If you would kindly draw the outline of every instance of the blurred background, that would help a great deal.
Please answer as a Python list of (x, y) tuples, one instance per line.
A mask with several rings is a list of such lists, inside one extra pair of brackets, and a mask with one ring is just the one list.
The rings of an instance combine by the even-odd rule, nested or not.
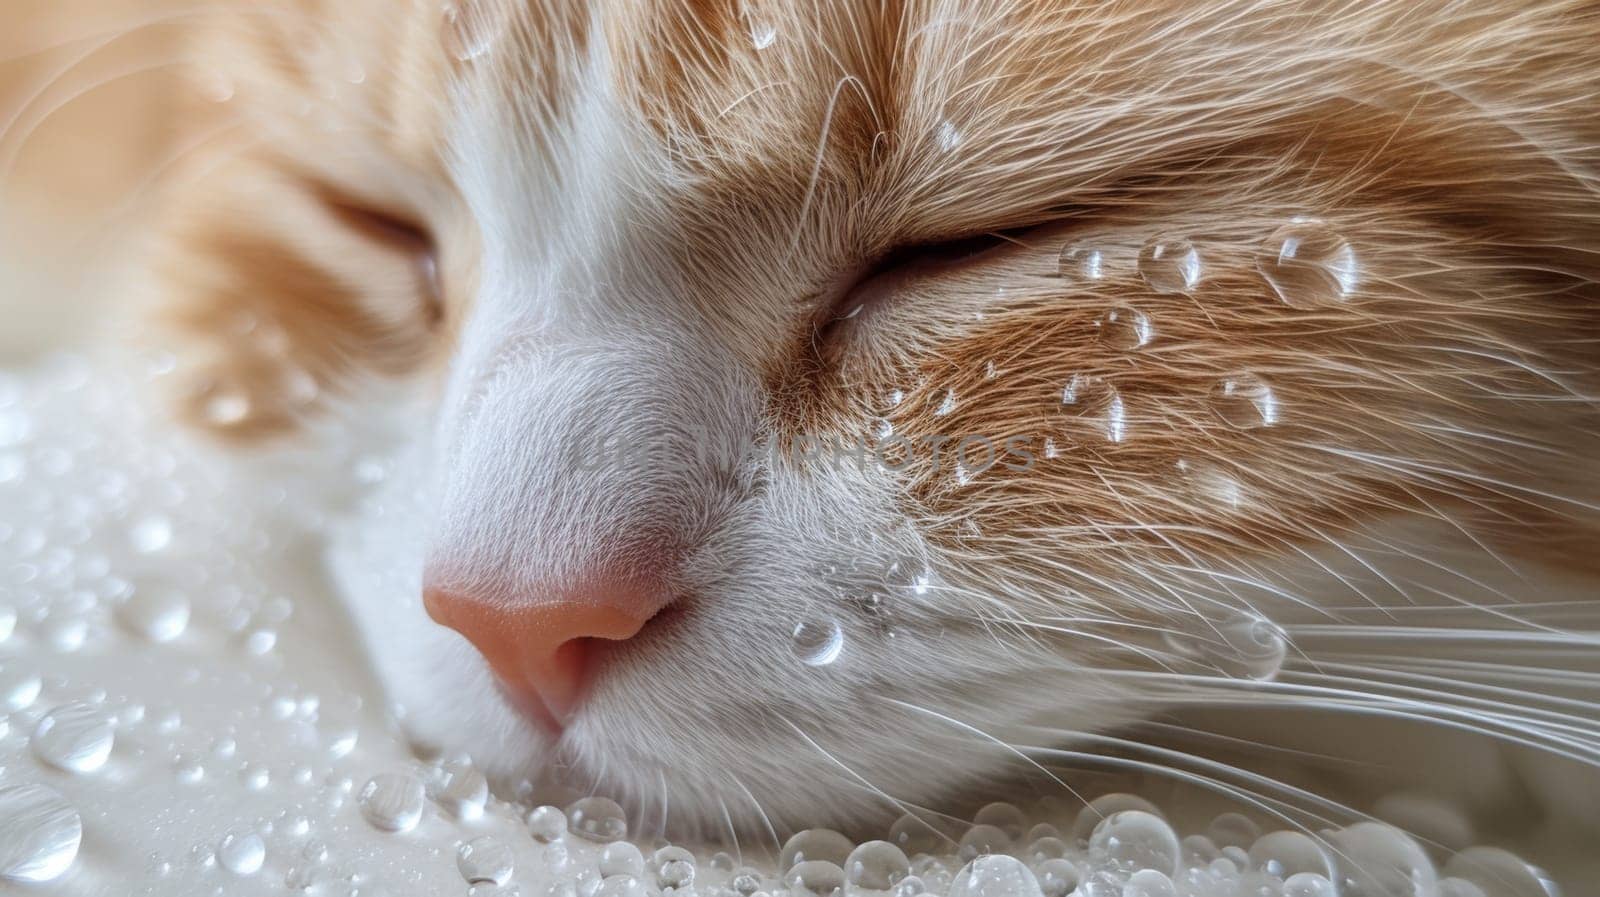
[(187, 83), (179, 55), (184, 11), (195, 5), (171, 0), (5, 0), (0, 17), (0, 358), (32, 355), (77, 333), (100, 301), (116, 301), (116, 268), (149, 212), (150, 186), (180, 148), (171, 112)]

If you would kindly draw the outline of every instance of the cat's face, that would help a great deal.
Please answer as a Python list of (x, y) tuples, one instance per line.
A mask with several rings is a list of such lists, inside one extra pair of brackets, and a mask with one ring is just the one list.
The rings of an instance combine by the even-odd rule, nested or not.
[[(1151, 711), (1179, 674), (1270, 675), (1290, 647), (1256, 613), (1290, 625), (1367, 596), (1352, 578), (1460, 532), (1485, 558), (1569, 561), (1594, 497), (1576, 462), (1594, 434), (1596, 223), (1593, 93), (1596, 26), (1553, 3), (1515, 13), (1497, 5), (1321, 10), (1314, 4), (986, 3), (590, 4), (579, 10), (493, 6), (436, 14), (421, 3), (393, 60), (364, 69), (372, 91), (439, 91), (416, 115), (365, 99), (390, 124), (318, 130), (317, 146), (405, 161), (424, 188), (360, 182), (362, 166), (324, 158), (304, 165), (345, 195), (401, 193), (432, 246), (385, 252), (377, 289), (336, 294), (361, 312), (306, 314), (306, 289), (286, 290), (251, 313), (288, 325), (291, 356), (330, 390), (370, 358), (414, 388), (403, 461), (357, 521), (336, 562), (374, 655), (416, 731), (510, 775), (557, 762), (681, 821), (813, 823), (934, 798), (994, 772), (1049, 731), (1100, 731)], [(245, 430), (274, 400), (219, 406), (220, 384), (278, 382), (222, 368), (196, 396), (212, 425)], [(571, 692), (550, 696), (553, 614), (591, 638)], [(438, 286), (419, 296), (393, 259), (432, 252)], [(349, 255), (270, 235), (273, 251), (336, 269)]]

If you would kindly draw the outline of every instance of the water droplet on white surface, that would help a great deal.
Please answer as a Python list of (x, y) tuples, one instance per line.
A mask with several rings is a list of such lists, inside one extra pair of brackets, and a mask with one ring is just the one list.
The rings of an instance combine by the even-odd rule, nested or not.
[(601, 875), (607, 877), (617, 875), (642, 876), (644, 872), (644, 861), (640, 849), (635, 845), (626, 841), (619, 841), (607, 845), (602, 851), (598, 864)]
[(1135, 871), (1129, 878), (1123, 889), (1122, 897), (1178, 897), (1178, 892), (1171, 878), (1163, 872), (1151, 869)]
[(1338, 897), (1338, 892), (1333, 882), (1324, 876), (1313, 873), (1298, 873), (1285, 880), (1283, 886), (1283, 897)]
[(878, 840), (866, 842), (855, 848), (849, 855), (844, 865), (847, 882), (854, 886), (870, 890), (887, 890), (901, 879), (910, 874), (910, 863), (903, 851), (890, 842)]
[(537, 807), (530, 811), (526, 820), (531, 836), (540, 843), (549, 843), (559, 840), (567, 830), (567, 820), (565, 814), (558, 808), (546, 805)]
[(1279, 404), (1275, 393), (1267, 383), (1256, 375), (1244, 373), (1224, 378), (1211, 389), (1209, 399), (1212, 410), (1221, 419), (1234, 428), (1246, 430), (1277, 424), (1279, 417)]
[(515, 861), (514, 853), (508, 845), (496, 838), (484, 835), (462, 844), (457, 850), (457, 867), (463, 878), (470, 884), (486, 883), (504, 884), (510, 880), (513, 874)]
[(565, 811), (568, 823), (568, 830), (573, 834), (590, 841), (608, 843), (622, 839), (627, 836), (627, 823), (624, 811), (616, 802), (608, 798), (597, 796), (590, 796), (574, 801)]
[(1358, 284), (1359, 272), (1356, 254), (1350, 243), (1322, 221), (1300, 217), (1281, 227), (1268, 237), (1257, 256), (1258, 270), (1284, 303), (1293, 307), (1310, 308), (1346, 300)]
[(1331, 837), (1339, 867), (1339, 880), (1343, 897), (1434, 897), (1437, 891), (1437, 872), (1424, 850), (1405, 833), (1383, 823), (1361, 822), (1335, 832)]
[(1002, 829), (1013, 840), (1023, 837), (1026, 817), (1020, 808), (1008, 802), (991, 802), (979, 809), (973, 817), (974, 824), (995, 826)]
[(90, 773), (103, 767), (111, 752), (115, 736), (115, 727), (111, 718), (99, 708), (83, 703), (72, 703), (57, 707), (41, 717), (34, 729), (30, 742), (34, 754), (48, 765), (67, 772)]
[(449, 760), (432, 770), (427, 786), (427, 794), (448, 813), (458, 819), (466, 821), (474, 820), (482, 816), (488, 796), (487, 782), (483, 774), (474, 767), (470, 760)]
[(252, 876), (262, 868), (265, 858), (265, 845), (261, 837), (253, 832), (242, 834), (229, 834), (222, 838), (218, 845), (215, 855), (219, 864), (232, 873), (239, 876)]
[(1099, 861), (1125, 871), (1147, 868), (1154, 869), (1170, 875), (1176, 872), (1182, 852), (1177, 835), (1161, 816), (1140, 810), (1124, 810), (1109, 815), (1096, 826), (1089, 839), (1090, 855)]
[(172, 641), (181, 635), (188, 626), (191, 610), (188, 598), (178, 592), (158, 587), (140, 587), (116, 609), (116, 620), (129, 632), (156, 643)]
[(807, 620), (796, 625), (791, 634), (791, 649), (795, 657), (808, 666), (826, 666), (838, 660), (844, 645), (844, 636), (839, 624), (833, 619)]
[(49, 786), (38, 784), (0, 786), (0, 879), (18, 882), (47, 882), (60, 877), (74, 863), (82, 837), (82, 823), (78, 812), (63, 796)]
[(1545, 874), (1512, 852), (1497, 847), (1475, 846), (1462, 851), (1450, 859), (1445, 865), (1443, 873), (1447, 876), (1464, 880), (1476, 885), (1493, 897), (1559, 897), (1547, 887)]
[(1286, 879), (1298, 873), (1310, 872), (1329, 877), (1334, 873), (1332, 861), (1319, 843), (1302, 832), (1284, 830), (1270, 833), (1258, 838), (1251, 847), (1248, 854), (1251, 867), (1281, 879)]
[(1139, 256), (1138, 267), (1141, 276), (1154, 292), (1166, 294), (1191, 292), (1200, 280), (1202, 269), (1199, 253), (1192, 243), (1182, 237), (1159, 237), (1146, 243)]
[(1245, 848), (1254, 843), (1261, 836), (1260, 827), (1248, 817), (1236, 812), (1226, 812), (1215, 817), (1209, 825), (1207, 831), (1209, 839), (1220, 848), (1234, 847)]
[(129, 531), (129, 542), (136, 551), (145, 554), (157, 553), (167, 548), (172, 543), (173, 529), (171, 520), (163, 515), (150, 515), (139, 520)]
[(1002, 829), (994, 825), (982, 824), (973, 826), (963, 835), (958, 844), (957, 855), (964, 863), (980, 856), (1006, 853), (1012, 849), (1012, 838)]
[(1077, 888), (1080, 878), (1078, 867), (1069, 860), (1062, 858), (1051, 858), (1038, 863), (1035, 870), (1039, 884), (1044, 897), (1067, 897)]
[(697, 871), (693, 854), (684, 848), (672, 845), (668, 845), (657, 850), (651, 857), (651, 865), (657, 885), (663, 888), (685, 888), (693, 884)]
[(943, 841), (936, 827), (916, 815), (907, 813), (899, 817), (889, 830), (888, 840), (897, 846), (908, 855), (929, 854), (936, 852)]
[(22, 669), (21, 665), (13, 661), (10, 665), (0, 666), (0, 708), (9, 711), (20, 710), (31, 706), (40, 694), (42, 687), (42, 681), (36, 673)]
[(413, 776), (405, 773), (384, 773), (370, 779), (358, 795), (358, 801), (363, 817), (375, 828), (392, 832), (404, 832), (414, 828), (420, 819), (424, 809), (425, 793), (423, 783)]
[(823, 828), (815, 828), (801, 831), (790, 837), (784, 844), (780, 853), (779, 870), (786, 871), (797, 863), (810, 860), (825, 861), (841, 867), (855, 847), (851, 840), (837, 831)]

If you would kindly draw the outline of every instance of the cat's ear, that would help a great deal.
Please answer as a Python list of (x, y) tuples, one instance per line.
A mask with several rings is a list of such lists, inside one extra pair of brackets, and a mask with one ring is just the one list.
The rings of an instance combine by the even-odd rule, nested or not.
[(292, 431), (335, 396), (373, 378), (406, 374), (426, 362), (444, 315), (432, 236), (415, 219), (301, 172), (274, 156), (243, 154), (205, 172), (176, 191), (164, 209), (154, 255), (158, 332), (179, 363), (172, 377), (181, 418), (207, 429), (237, 438), (260, 438)]

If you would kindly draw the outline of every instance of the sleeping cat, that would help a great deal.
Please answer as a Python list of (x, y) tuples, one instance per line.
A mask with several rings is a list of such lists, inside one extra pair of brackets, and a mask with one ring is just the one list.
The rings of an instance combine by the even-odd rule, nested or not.
[(1152, 770), (1174, 765), (1149, 748), (1178, 725), (1354, 759), (1375, 758), (1486, 811), (1530, 791), (1553, 813), (1594, 825), (1594, 804), (1576, 783), (1600, 756), (1592, 686), (1600, 373), (1600, 7), (1575, 1), (1335, 5), (1299, 2), (647, 2), (303, 0), (181, 9), (198, 121), (151, 238), (153, 318), (181, 363), (168, 380), (182, 417), (243, 453), (365, 437), (392, 454), (381, 489), (352, 513), (329, 557), (372, 657), (416, 736), (515, 779), (552, 766), (682, 826), (786, 829), (897, 813), (1042, 764), (1073, 762)]

